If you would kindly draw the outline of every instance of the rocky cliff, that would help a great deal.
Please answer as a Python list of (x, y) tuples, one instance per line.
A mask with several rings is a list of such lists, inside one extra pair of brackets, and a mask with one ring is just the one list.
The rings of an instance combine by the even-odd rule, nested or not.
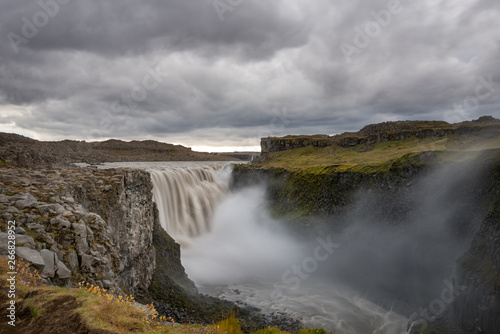
[(369, 125), (357, 132), (348, 132), (341, 134), (332, 136), (324, 135), (302, 136), (270, 137), (261, 139), (261, 152), (264, 157), (271, 153), (286, 151), (309, 146), (320, 148), (332, 146), (336, 146), (344, 148), (353, 147), (359, 145), (365, 145), (367, 150), (372, 145), (392, 141), (404, 140), (413, 137), (421, 139), (428, 138), (440, 138), (455, 135), (467, 137), (473, 137), (484, 138), (497, 137), (500, 133), (500, 121), (490, 116), (483, 116), (477, 120), (452, 124), (442, 121), (404, 121), (388, 122)]
[(237, 314), (244, 330), (260, 328), (273, 324), (282, 328), (297, 329), (301, 324), (281, 316), (266, 319), (254, 310), (247, 310), (225, 301), (199, 294), (195, 285), (187, 276), (180, 260), (180, 247), (160, 226), (158, 211), (152, 199), (152, 185), (149, 172), (127, 169), (91, 169), (85, 168), (39, 169), (6, 168), (0, 166), (0, 256), (8, 256), (7, 227), (10, 221), (16, 221), (16, 254), (37, 269), (48, 284), (71, 287), (80, 282), (86, 282), (109, 290), (116, 294), (133, 295), (136, 300), (144, 304), (153, 303), (160, 314), (179, 322), (202, 323), (214, 323), (232, 312)]
[[(266, 186), (270, 209), (274, 214), (304, 230), (303, 224), (321, 223), (333, 229), (340, 227), (334, 225), (347, 221), (342, 218), (354, 214), (357, 219), (368, 219), (379, 224), (380, 228), (402, 224), (421, 214), (418, 204), (421, 199), (439, 192), (450, 198), (444, 205), (449, 207), (460, 203), (447, 218), (457, 235), (467, 236), (464, 240), (473, 239), (472, 245), (457, 262), (453, 285), (458, 297), (445, 305), (446, 310), (425, 319), (427, 329), (421, 333), (431, 333), (439, 327), (439, 333), (498, 333), (500, 314), (499, 290), (500, 286), (500, 215), (498, 198), (500, 193), (500, 150), (486, 150), (481, 152), (452, 155), (447, 152), (432, 152), (410, 153), (395, 159), (391, 159), (381, 164), (344, 167), (336, 165), (330, 165), (301, 168), (278, 167), (262, 164), (239, 165), (233, 170), (232, 188), (236, 189), (253, 184), (260, 183)], [(457, 180), (446, 189), (431, 186), (444, 178)], [(434, 294), (430, 294), (420, 305), (427, 306), (438, 298), (441, 287)], [(429, 184), (422, 188), (422, 180)], [(407, 316), (413, 312), (410, 307)]]
[(493, 204), (474, 239), (470, 249), (459, 259), (457, 269), (457, 284), (464, 287), (457, 296), (456, 300), (450, 305), (447, 315), (447, 323), (456, 328), (461, 329), (463, 333), (498, 333), (500, 329), (500, 196), (497, 192), (497, 200)]
[[(18, 228), (16, 238), (19, 256), (26, 254), (25, 259), (42, 267), (42, 274), (49, 283), (70, 285), (80, 281), (84, 281), (121, 292), (137, 295), (146, 290), (152, 279), (154, 268), (155, 250), (152, 243), (155, 206), (151, 200), (151, 184), (147, 173), (137, 171), (121, 170), (117, 171), (73, 169), (36, 171), (4, 168), (1, 175), (2, 191), (0, 195), (0, 209), (3, 213), (0, 223), (4, 231), (8, 221), (16, 221)], [(56, 270), (52, 269), (54, 260)]]

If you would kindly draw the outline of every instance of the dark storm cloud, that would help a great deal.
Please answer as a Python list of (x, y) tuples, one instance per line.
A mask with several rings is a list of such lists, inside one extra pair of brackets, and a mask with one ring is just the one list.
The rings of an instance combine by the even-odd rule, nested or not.
[[(0, 3), (0, 131), (11, 129), (43, 138), (98, 139), (112, 137), (127, 139), (152, 138), (182, 142), (187, 145), (227, 143), (257, 145), (259, 136), (295, 133), (336, 133), (356, 130), (371, 122), (404, 119), (439, 119), (459, 121), (487, 114), (500, 117), (500, 66), (500, 6), (497, 1), (481, 0), (463, 3), (457, 0), (397, 1), (312, 1), (216, 0), (180, 1), (43, 0), (39, 2), (23, 0), (7, 0)], [(229, 10), (218, 13), (214, 5), (221, 3)], [(366, 33), (367, 23), (376, 29), (377, 16), (379, 29)]]

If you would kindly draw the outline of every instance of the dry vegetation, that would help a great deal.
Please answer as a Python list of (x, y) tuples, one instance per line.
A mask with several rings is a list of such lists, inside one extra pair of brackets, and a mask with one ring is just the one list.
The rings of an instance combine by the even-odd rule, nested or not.
[[(16, 303), (18, 320), (15, 329), (0, 326), (0, 333), (40, 333), (49, 331), (63, 333), (69, 332), (76, 333), (141, 333), (158, 334), (162, 333), (183, 334), (243, 334), (240, 325), (234, 314), (228, 314), (226, 319), (212, 325), (176, 324), (172, 320), (158, 315), (153, 305), (141, 306), (135, 302), (132, 297), (116, 296), (97, 286), (80, 284), (79, 287), (71, 289), (58, 287), (50, 287), (45, 285), (37, 272), (21, 261), (18, 265), (18, 271), (16, 289)], [(6, 309), (7, 297), (7, 259), (0, 256), (0, 302), (2, 306), (2, 310)], [(257, 331), (256, 334), (287, 334), (287, 332), (272, 328)], [(300, 330), (299, 334), (320, 334), (328, 332), (321, 329)], [(6, 318), (2, 312), (2, 318)]]

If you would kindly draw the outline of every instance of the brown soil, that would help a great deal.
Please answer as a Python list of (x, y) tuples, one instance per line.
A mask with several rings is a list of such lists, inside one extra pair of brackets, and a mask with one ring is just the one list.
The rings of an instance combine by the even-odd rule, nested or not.
[[(79, 306), (76, 298), (69, 296), (62, 296), (48, 301), (42, 305), (42, 310), (40, 316), (35, 319), (31, 314), (31, 310), (22, 301), (16, 303), (16, 314), (17, 318), (15, 327), (8, 325), (7, 310), (8, 304), (6, 282), (4, 279), (0, 279), (0, 317), (1, 321), (0, 326), (0, 334), (97, 334), (113, 334), (109, 331), (100, 329), (91, 329), (86, 325), (76, 310)], [(36, 291), (23, 295), (24, 299), (32, 297), (40, 293)]]

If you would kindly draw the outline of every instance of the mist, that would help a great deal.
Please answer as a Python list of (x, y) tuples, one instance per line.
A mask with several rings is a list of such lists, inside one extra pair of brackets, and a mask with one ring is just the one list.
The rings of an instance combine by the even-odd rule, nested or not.
[(402, 178), (400, 185), (389, 182), (357, 190), (342, 214), (318, 221), (298, 232), (283, 221), (271, 217), (265, 186), (255, 186), (228, 193), (214, 213), (210, 233), (193, 238), (187, 247), (182, 247), (182, 262), (189, 276), (199, 287), (208, 288), (208, 293), (239, 303), (255, 306), (265, 312), (281, 311), (303, 320), (307, 326), (320, 327), (342, 333), (374, 332), (379, 333), (406, 333), (408, 317), (433, 300), (455, 289), (454, 271), (456, 262), (469, 246), (478, 227), (486, 214), (489, 192), (485, 187), (488, 165), (469, 155), (467, 161), (443, 165), (419, 172), (418, 177)]
[(323, 235), (327, 233), (340, 245), (331, 258), (319, 267), (315, 277), (324, 281), (344, 284), (360, 293), (365, 297), (386, 308), (395, 310), (407, 316), (421, 307), (426, 307), (432, 299), (439, 298), (443, 290), (452, 287), (456, 260), (467, 250), (478, 227), (486, 214), (487, 204), (487, 192), (484, 187), (487, 165), (472, 161), (445, 165), (426, 173), (417, 179), (410, 180), (396, 189), (390, 186), (380, 189), (361, 189), (356, 193), (354, 202), (347, 213), (339, 217), (333, 218), (316, 233)]
[(271, 218), (266, 209), (264, 187), (251, 187), (236, 193), (229, 194), (218, 207), (214, 213), (211, 233), (203, 235), (191, 241), (191, 245), (182, 249), (182, 262), (190, 278), (199, 284), (221, 284), (236, 283), (256, 279), (265, 279), (276, 276), (280, 277), (282, 271), (294, 261), (301, 256), (303, 247), (275, 220)]

